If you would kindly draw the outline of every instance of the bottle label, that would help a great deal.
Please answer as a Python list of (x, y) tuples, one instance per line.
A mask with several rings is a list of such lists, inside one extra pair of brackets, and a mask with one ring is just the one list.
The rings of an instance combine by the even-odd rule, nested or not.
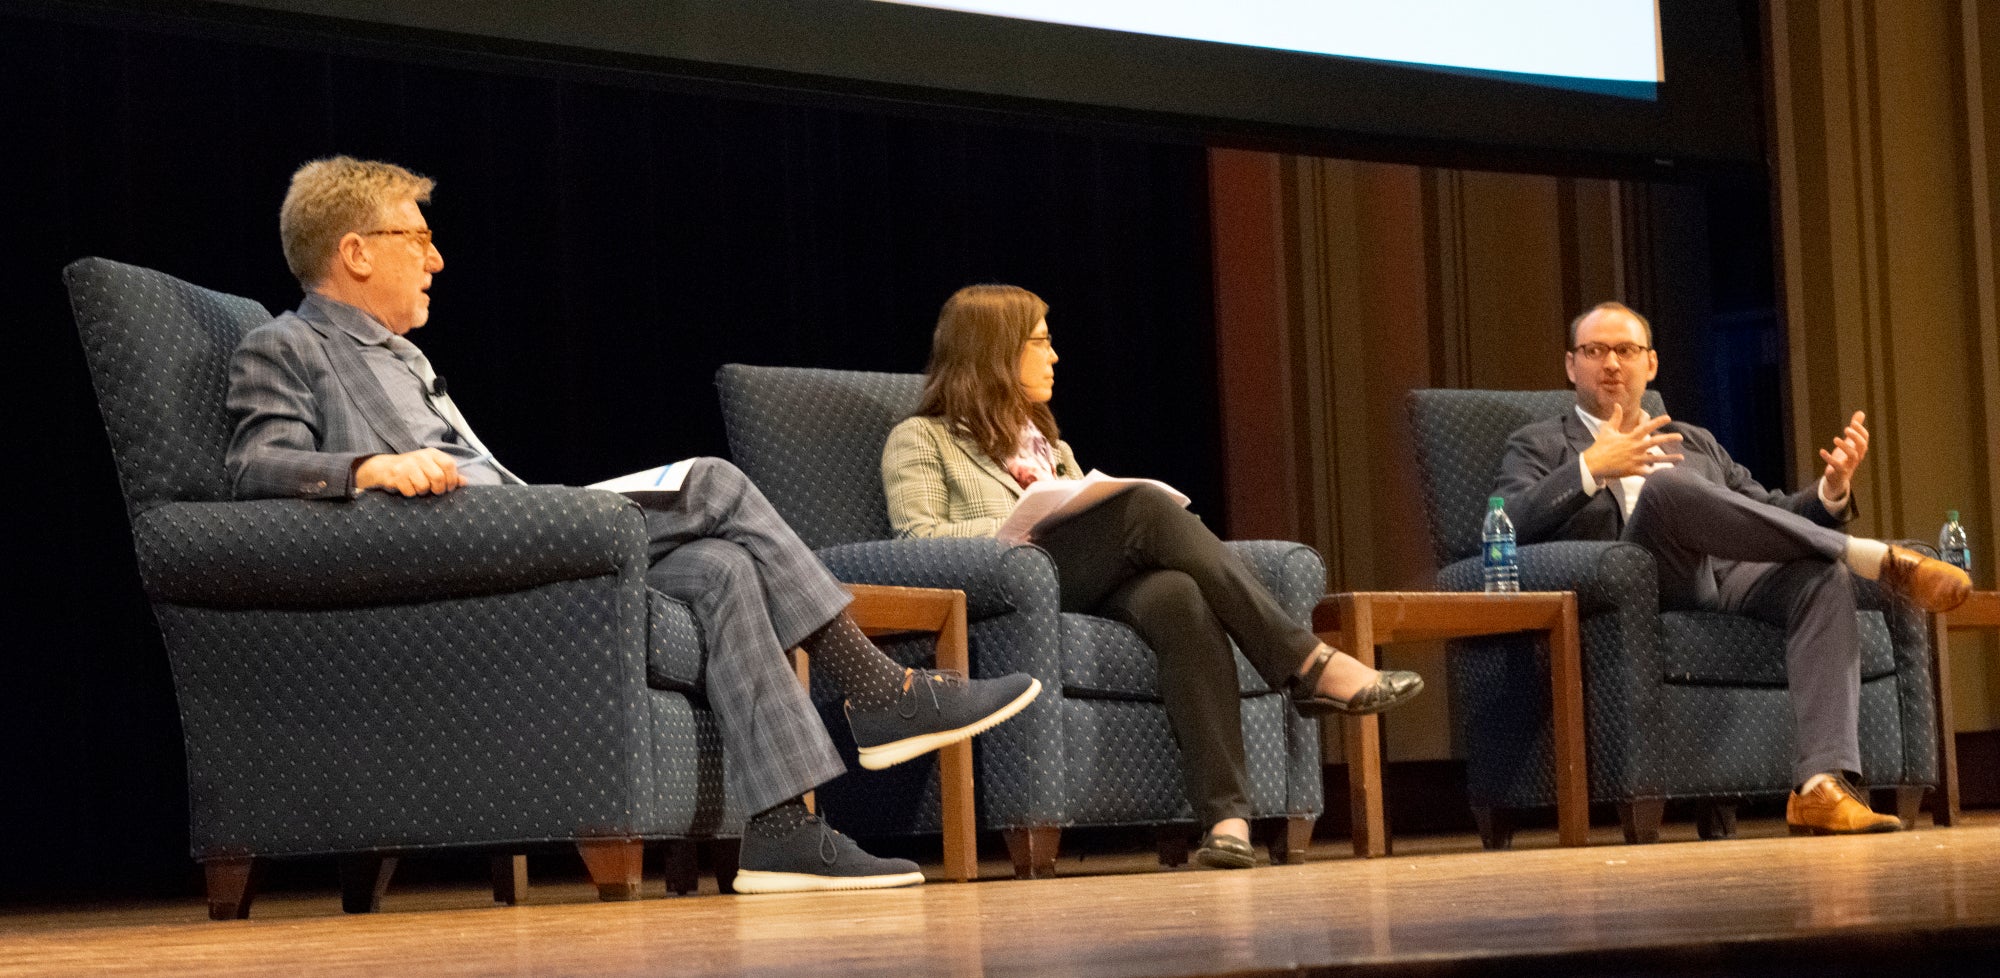
[(1490, 568), (1515, 565), (1516, 559), (1516, 542), (1512, 539), (1486, 541), (1484, 565)]

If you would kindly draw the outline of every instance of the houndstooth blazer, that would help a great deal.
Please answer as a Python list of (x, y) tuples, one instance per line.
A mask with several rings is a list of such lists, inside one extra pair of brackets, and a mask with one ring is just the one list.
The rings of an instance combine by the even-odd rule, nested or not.
[[(914, 416), (898, 424), (890, 433), (882, 454), (882, 473), (890, 521), (898, 537), (993, 537), (1022, 494), (1022, 489), (1000, 464), (983, 453), (974, 442), (951, 434), (942, 418)], [(1057, 475), (1070, 479), (1084, 474), (1067, 442), (1056, 442), (1058, 458)]]

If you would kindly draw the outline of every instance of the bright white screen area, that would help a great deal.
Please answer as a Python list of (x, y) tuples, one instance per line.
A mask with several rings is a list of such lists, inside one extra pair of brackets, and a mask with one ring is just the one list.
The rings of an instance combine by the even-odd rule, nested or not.
[(882, 0), (888, 2), (1135, 33), (1450, 68), (1619, 82), (1656, 83), (1663, 81), (1655, 0)]

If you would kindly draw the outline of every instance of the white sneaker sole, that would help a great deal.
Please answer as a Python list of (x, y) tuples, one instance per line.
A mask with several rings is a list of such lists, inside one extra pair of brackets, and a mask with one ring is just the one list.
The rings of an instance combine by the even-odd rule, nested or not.
[(735, 877), (733, 887), (739, 894), (764, 894), (897, 888), (925, 883), (925, 878), (921, 872), (876, 876), (852, 877), (833, 877), (808, 874), (750, 870), (740, 870)]
[(979, 734), (1016, 715), (1039, 695), (1043, 685), (1036, 679), (1031, 679), (1031, 685), (1011, 703), (974, 723), (960, 728), (912, 737), (873, 747), (858, 749), (859, 763), (864, 769), (881, 770)]

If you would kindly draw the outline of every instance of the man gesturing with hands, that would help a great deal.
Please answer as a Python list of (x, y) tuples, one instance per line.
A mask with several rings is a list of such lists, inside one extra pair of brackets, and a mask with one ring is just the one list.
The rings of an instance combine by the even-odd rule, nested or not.
[(1864, 413), (1857, 411), (1821, 457), (1827, 465), (1814, 486), (1794, 494), (1765, 489), (1703, 429), (1643, 411), (1641, 397), (1659, 370), (1649, 323), (1624, 305), (1607, 301), (1571, 322), (1564, 368), (1577, 393), (1575, 410), (1524, 427), (1512, 434), (1493, 494), (1504, 497), (1521, 544), (1560, 540), (1625, 540), (1647, 548), (1656, 558), (1663, 610), (1720, 610), (1756, 617), (1787, 629), (1787, 676), (1798, 754), (1786, 818), (1794, 831), (1822, 834), (1897, 830), (1897, 818), (1872, 812), (1852, 785), (1859, 772), (1860, 641), (1852, 576), (1871, 578), (1925, 610), (1945, 611), (1963, 601), (1971, 585), (1963, 571), (1908, 550), (1841, 532), (1855, 514), (1851, 480), (1870, 445)]

